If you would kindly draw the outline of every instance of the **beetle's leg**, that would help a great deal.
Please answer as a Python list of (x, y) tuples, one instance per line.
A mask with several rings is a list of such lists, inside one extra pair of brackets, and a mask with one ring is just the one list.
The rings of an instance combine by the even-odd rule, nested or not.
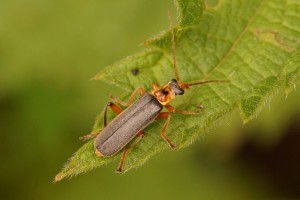
[(156, 83), (152, 83), (152, 86), (153, 90), (158, 90), (160, 88), (158, 84)]
[(85, 141), (91, 139), (95, 137), (100, 133), (98, 132), (92, 132), (92, 133), (79, 137), (80, 140)]
[(158, 116), (157, 115), (156, 119), (163, 119), (167, 118), (170, 114), (170, 112), (160, 112)]
[[(111, 102), (108, 102), (105, 107), (104, 110), (104, 127), (108, 126), (107, 125), (107, 112), (109, 106), (114, 112), (115, 113), (118, 115), (119, 114), (123, 111), (119, 106)], [(83, 136), (78, 139), (82, 140), (86, 140), (96, 137), (100, 132), (100, 131), (98, 132), (93, 132), (87, 135)]]
[(176, 145), (172, 143), (172, 141), (166, 136), (165, 132), (167, 127), (168, 127), (171, 117), (171, 113), (169, 112), (161, 112), (157, 117), (156, 119), (160, 119), (167, 118), (167, 119), (161, 131), (161, 135), (164, 140), (170, 145), (170, 147), (174, 149), (175, 147), (176, 149)]
[(123, 111), (120, 107), (112, 102), (108, 102), (105, 107), (104, 112), (104, 127), (108, 126), (107, 125), (107, 113), (108, 107), (110, 107), (114, 113), (118, 115), (119, 114)]
[(116, 172), (119, 173), (121, 173), (123, 170), (123, 168), (125, 161), (128, 150), (134, 147), (144, 136), (144, 132), (143, 131), (139, 131), (141, 132), (138, 132), (138, 136), (134, 141), (133, 143), (132, 143), (128, 146), (124, 148), (121, 158), (118, 168)]
[[(198, 114), (201, 112), (199, 111), (193, 111), (181, 110), (177, 110), (173, 107), (169, 105), (165, 105), (165, 108), (170, 112), (163, 112), (159, 113), (159, 114), (156, 118), (156, 119), (160, 119), (167, 118), (167, 119), (161, 131), (161, 135), (164, 140), (169, 144), (171, 148), (175, 148), (176, 147), (171, 141), (165, 134), (166, 128), (168, 127), (170, 120), (171, 117), (171, 113), (179, 113), (189, 115), (193, 115)], [(203, 107), (202, 105), (198, 107), (202, 109)]]
[(200, 110), (193, 111), (187, 110), (176, 110), (173, 106), (169, 105), (165, 105), (165, 108), (171, 112), (174, 113), (179, 113), (187, 115), (195, 115), (200, 113), (202, 108), (204, 107), (201, 105)]
[(129, 98), (128, 102), (123, 101), (111, 95), (110, 94), (110, 98), (111, 100), (124, 106), (127, 107), (133, 103), (134, 99), (138, 92), (139, 92), (140, 96), (141, 96), (145, 93), (145, 89), (141, 87), (140, 87), (135, 90), (134, 91)]

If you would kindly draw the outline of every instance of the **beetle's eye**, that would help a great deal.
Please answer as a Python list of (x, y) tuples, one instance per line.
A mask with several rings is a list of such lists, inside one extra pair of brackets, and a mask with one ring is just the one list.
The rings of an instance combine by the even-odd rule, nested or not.
[(183, 95), (184, 94), (184, 90), (178, 87), (178, 90), (174, 90), (175, 94), (178, 95)]
[(161, 93), (164, 95), (168, 95), (169, 93), (169, 92), (165, 90), (161, 90)]
[(172, 91), (177, 95), (182, 95), (184, 94), (184, 90), (181, 88), (180, 87), (178, 84), (179, 83), (175, 80), (177, 79), (172, 79), (169, 83), (169, 85)]

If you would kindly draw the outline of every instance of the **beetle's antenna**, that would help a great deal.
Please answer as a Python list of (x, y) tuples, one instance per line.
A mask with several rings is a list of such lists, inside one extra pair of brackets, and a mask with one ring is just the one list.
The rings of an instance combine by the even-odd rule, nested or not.
[(173, 26), (172, 19), (169, 11), (168, 14), (170, 26), (171, 35), (172, 43), (172, 47), (173, 61), (175, 76), (177, 81), (179, 81), (179, 75), (176, 62), (176, 58), (175, 45), (175, 40)]
[(229, 80), (207, 80), (209, 81), (205, 81), (190, 83), (186, 83), (189, 85), (187, 86), (192, 86), (197, 85), (210, 83), (215, 82), (229, 82)]

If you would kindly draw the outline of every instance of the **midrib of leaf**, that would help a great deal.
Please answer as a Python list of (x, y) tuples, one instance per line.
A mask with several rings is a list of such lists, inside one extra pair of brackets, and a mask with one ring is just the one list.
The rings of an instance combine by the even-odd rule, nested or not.
[[(182, 81), (192, 81), (202, 79), (229, 79), (231, 84), (213, 84), (202, 87), (195, 87), (186, 92), (185, 97), (175, 102), (176, 108), (192, 110), (200, 103), (205, 105), (204, 112), (197, 116), (172, 115), (171, 123), (167, 133), (171, 140), (175, 142), (178, 148), (186, 147), (202, 135), (221, 118), (239, 106), (242, 118), (245, 122), (257, 116), (262, 107), (279, 88), (284, 82), (286, 91), (290, 91), (290, 87), (297, 81), (299, 72), (299, 50), (295, 50), (299, 44), (300, 32), (290, 27), (288, 29), (282, 27), (287, 26), (286, 15), (280, 17), (272, 16), (272, 20), (277, 22), (272, 24), (268, 15), (275, 10), (268, 4), (275, 4), (279, 9), (287, 9), (283, 3), (288, 4), (289, 0), (261, 1), (243, 1), (235, 0), (220, 2), (216, 8), (204, 13), (203, 21), (199, 22), (193, 21), (192, 13), (196, 13), (198, 18), (203, 12), (192, 12), (182, 11), (188, 14), (186, 21), (186, 27), (175, 27), (177, 50), (177, 60)], [(142, 86), (149, 90), (152, 81), (164, 84), (174, 76), (171, 52), (170, 31), (166, 32), (159, 36), (151, 39), (145, 43), (158, 47), (148, 50), (127, 58), (110, 66), (96, 76), (95, 78), (124, 88), (128, 91), (125, 96), (129, 96), (130, 90)], [(169, 147), (158, 135), (164, 122), (155, 122), (145, 129), (146, 137), (129, 153), (126, 161), (125, 170), (137, 167), (146, 162), (150, 157)], [(76, 152), (74, 156), (58, 176), (56, 180), (88, 171), (119, 158), (120, 153), (114, 157), (106, 158), (99, 158), (95, 156), (93, 146), (93, 139)], [(187, 8), (193, 8), (193, 5), (202, 5), (202, 1), (192, 0), (194, 1), (179, 0), (181, 4), (185, 4)], [(103, 116), (100, 114), (95, 124), (94, 131), (98, 131), (102, 129)], [(230, 6), (246, 9), (243, 14), (230, 13)], [(135, 68), (141, 69), (136, 77), (130, 72)], [(224, 24), (228, 20), (236, 20), (237, 27), (232, 24)], [(300, 3), (296, 1), (295, 5), (300, 11)], [(226, 30), (220, 33), (218, 28)], [(294, 17), (300, 20), (299, 15)], [(293, 56), (288, 55), (294, 51)], [(218, 13), (224, 14), (218, 17)], [(281, 38), (278, 39), (277, 32)], [(281, 73), (284, 69), (288, 69)]]
[(266, 1), (267, 0), (262, 0), (258, 7), (256, 11), (248, 22), (243, 30), (234, 42), (230, 49), (228, 51), (216, 66), (208, 73), (203, 78), (203, 80), (208, 80), (210, 76), (211, 76), (214, 71), (218, 70), (218, 68), (222, 66), (223, 62), (227, 59), (234, 50), (237, 45), (244, 35), (248, 30), (248, 29), (253, 22), (257, 16), (263, 5)]

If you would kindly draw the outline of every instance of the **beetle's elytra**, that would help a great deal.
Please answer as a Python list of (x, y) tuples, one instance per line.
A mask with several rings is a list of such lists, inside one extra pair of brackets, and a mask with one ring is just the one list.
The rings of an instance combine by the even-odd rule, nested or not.
[(140, 130), (142, 130), (156, 118), (162, 109), (163, 107), (155, 97), (149, 93), (145, 93), (143, 96), (112, 120), (95, 140), (95, 150), (104, 156), (111, 156), (120, 150), (133, 139)]
[[(117, 172), (122, 172), (128, 150), (140, 141), (144, 135), (143, 129), (155, 120), (158, 119), (167, 119), (161, 131), (162, 138), (169, 144), (171, 148), (175, 148), (175, 144), (167, 137), (165, 133), (170, 121), (172, 113), (179, 113), (189, 115), (198, 114), (200, 110), (194, 111), (177, 110), (169, 104), (177, 95), (183, 95), (185, 91), (191, 86), (204, 84), (214, 82), (226, 82), (228, 81), (218, 80), (198, 81), (191, 83), (180, 82), (179, 75), (176, 63), (174, 34), (171, 17), (169, 15), (172, 44), (172, 51), (175, 76), (176, 78), (171, 80), (167, 85), (160, 86), (155, 83), (152, 83), (153, 90), (148, 94), (143, 88), (139, 88), (134, 91), (127, 102), (125, 102), (111, 96), (111, 101), (106, 106), (104, 112), (104, 129), (99, 133), (93, 133), (82, 138), (86, 139), (96, 136), (94, 144), (96, 155), (105, 157), (112, 156), (121, 150), (124, 149)], [(118, 116), (112, 120), (108, 125), (106, 115), (108, 108), (111, 108)], [(128, 108), (123, 111), (117, 104), (120, 104)], [(139, 92), (140, 98), (134, 102), (135, 97)], [(161, 112), (164, 106), (168, 112)], [(139, 72), (133, 72), (134, 76)]]

